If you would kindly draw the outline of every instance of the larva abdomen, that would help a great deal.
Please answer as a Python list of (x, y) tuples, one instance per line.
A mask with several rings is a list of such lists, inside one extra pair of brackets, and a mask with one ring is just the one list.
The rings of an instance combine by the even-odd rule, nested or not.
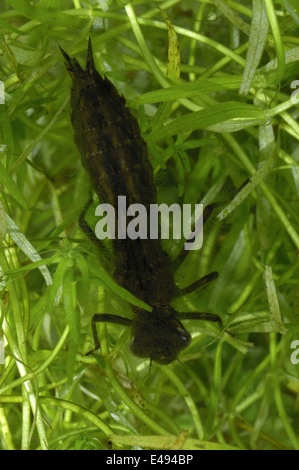
[(119, 95), (113, 84), (106, 78), (102, 78), (95, 68), (90, 40), (89, 42), (86, 66), (84, 71), (75, 59), (72, 59), (63, 51), (67, 69), (73, 80), (73, 86), (71, 91), (72, 123), (74, 130), (76, 143), (80, 152), (83, 165), (90, 176), (93, 186), (101, 201), (116, 206), (118, 195), (126, 195), (128, 205), (136, 202), (146, 205), (156, 202), (156, 189), (153, 182), (153, 172), (148, 157), (147, 147), (140, 133), (139, 123), (126, 106), (125, 99)]

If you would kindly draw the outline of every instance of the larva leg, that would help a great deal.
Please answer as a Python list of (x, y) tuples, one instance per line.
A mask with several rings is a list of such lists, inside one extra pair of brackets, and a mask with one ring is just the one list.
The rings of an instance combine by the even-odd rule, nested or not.
[(214, 322), (218, 322), (219, 325), (222, 330), (223, 326), (222, 320), (218, 315), (204, 312), (184, 312), (178, 314), (180, 320), (188, 319), (197, 320), (209, 321)]
[(85, 219), (86, 213), (87, 215), (88, 210), (93, 202), (93, 198), (91, 193), (89, 199), (79, 217), (79, 225), (81, 229), (94, 244), (96, 244), (96, 238), (94, 233), (88, 224)]
[(229, 335), (233, 337), (234, 336), (229, 330), (225, 329), (221, 318), (216, 314), (209, 313), (205, 312), (184, 312), (182, 313), (177, 313), (177, 316), (179, 320), (189, 319), (194, 320), (200, 320), (204, 321), (217, 322), (219, 326), (220, 330), (225, 330)]
[[(207, 275), (196, 281), (190, 285), (182, 289), (177, 289), (177, 297), (185, 295), (190, 293), (194, 291), (199, 288), (203, 288), (207, 286), (208, 283), (218, 278), (218, 272), (215, 271)], [(203, 218), (203, 224), (207, 221), (216, 206), (222, 205), (222, 203), (213, 203), (209, 205), (204, 209)], [(182, 264), (189, 252), (189, 251), (183, 249), (174, 263), (176, 269)]]
[[(203, 226), (209, 218), (215, 208), (223, 205), (223, 203), (213, 203), (205, 207), (203, 214)], [(184, 249), (184, 246), (179, 255), (174, 262), (174, 269), (177, 269), (184, 261), (189, 253), (189, 251)], [(194, 226), (193, 229), (194, 231)]]
[[(203, 214), (203, 225), (204, 225), (211, 215), (214, 209), (218, 207), (220, 208), (231, 202), (226, 200), (221, 202), (212, 203), (205, 207)], [(184, 261), (187, 256), (189, 252), (189, 251), (183, 248), (179, 255), (174, 262), (174, 269), (178, 268)], [(248, 178), (233, 194), (231, 197), (231, 201), (250, 181)], [(194, 231), (194, 226), (192, 230)], [(214, 274), (216, 273), (212, 273), (210, 274)]]
[(181, 296), (186, 295), (194, 291), (199, 288), (203, 289), (212, 281), (218, 278), (218, 272), (212, 272), (198, 280), (186, 287), (178, 290), (178, 295), (176, 296)]
[(85, 219), (85, 217), (89, 209), (93, 202), (93, 198), (91, 192), (90, 195), (89, 199), (79, 217), (79, 225), (81, 229), (86, 235), (90, 240), (99, 250), (104, 255), (105, 259), (109, 260), (109, 254), (107, 249), (101, 240), (98, 239), (93, 231)]
[(100, 348), (100, 344), (97, 332), (96, 323), (103, 322), (107, 322), (124, 325), (127, 326), (131, 326), (133, 321), (127, 318), (116, 315), (110, 314), (95, 314), (92, 318), (92, 330), (94, 342), (95, 347), (87, 353), (85, 355), (89, 355), (94, 352)]

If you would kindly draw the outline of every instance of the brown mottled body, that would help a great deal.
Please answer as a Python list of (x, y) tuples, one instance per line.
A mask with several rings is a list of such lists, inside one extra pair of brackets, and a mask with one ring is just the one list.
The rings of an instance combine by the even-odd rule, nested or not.
[[(72, 121), (76, 143), (81, 155), (82, 163), (88, 174), (101, 203), (108, 203), (117, 208), (118, 196), (126, 196), (127, 206), (136, 203), (142, 204), (148, 209), (150, 204), (156, 203), (156, 190), (153, 180), (153, 172), (148, 156), (147, 146), (140, 133), (138, 122), (126, 106), (125, 99), (119, 95), (115, 87), (107, 78), (103, 79), (95, 69), (90, 41), (85, 71), (81, 68), (76, 59), (72, 59), (63, 51), (67, 69), (73, 81), (71, 93)], [(191, 338), (178, 319), (179, 314), (168, 304), (179, 292), (174, 282), (170, 258), (162, 249), (161, 240), (140, 239), (132, 240), (128, 239), (113, 239), (114, 263), (114, 277), (117, 282), (136, 296), (149, 304), (153, 309), (151, 313), (139, 308), (134, 308), (134, 320), (107, 314), (94, 315), (93, 326), (96, 348), (98, 344), (95, 325), (96, 321), (108, 321), (133, 326), (131, 348), (136, 355), (150, 358), (164, 364), (171, 362), (176, 358), (179, 351), (187, 346)], [(220, 321), (219, 316), (210, 314), (199, 314), (203, 320)]]

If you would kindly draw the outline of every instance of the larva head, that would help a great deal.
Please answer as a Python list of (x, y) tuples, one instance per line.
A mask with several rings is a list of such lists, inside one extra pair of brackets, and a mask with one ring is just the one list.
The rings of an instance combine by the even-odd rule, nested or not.
[(165, 316), (165, 312), (161, 315), (154, 311), (150, 313), (143, 311), (140, 315), (135, 316), (134, 325), (132, 329), (130, 349), (137, 357), (147, 357), (161, 364), (168, 364), (174, 361), (177, 357), (181, 350), (185, 349), (191, 343), (191, 336), (188, 331), (184, 328), (180, 321), (176, 319), (174, 315)]

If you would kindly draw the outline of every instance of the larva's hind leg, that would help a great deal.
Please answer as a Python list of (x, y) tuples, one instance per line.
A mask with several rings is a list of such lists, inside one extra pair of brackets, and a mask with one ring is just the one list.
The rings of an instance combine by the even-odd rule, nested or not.
[[(211, 215), (215, 208), (219, 208), (224, 206), (230, 202), (230, 201), (226, 200), (226, 201), (212, 203), (206, 206), (203, 212), (203, 227)], [(184, 247), (183, 248), (178, 256), (173, 263), (174, 270), (175, 269), (176, 269), (183, 263), (187, 256), (189, 252), (189, 250), (185, 250)], [(248, 178), (233, 194), (231, 198), (231, 201), (250, 181)], [(193, 225), (192, 231), (194, 232), (194, 227)], [(217, 273), (211, 273), (211, 275), (215, 274)]]
[[(212, 203), (205, 207), (204, 211), (203, 212), (203, 227), (204, 225), (211, 215), (214, 209), (214, 208), (219, 207), (223, 205), (223, 203)], [(183, 248), (178, 256), (174, 261), (173, 263), (174, 269), (177, 269), (184, 261), (189, 253), (189, 250), (185, 250), (184, 247)], [(194, 231), (194, 226), (192, 230)]]
[[(177, 297), (185, 295), (190, 293), (194, 291), (199, 288), (204, 289), (208, 283), (218, 278), (218, 272), (215, 271), (207, 275), (196, 281), (190, 285), (182, 289), (178, 289), (176, 295)], [(219, 207), (223, 203), (212, 203), (205, 208), (203, 214), (203, 224), (206, 222), (212, 213), (215, 207)], [(190, 251), (183, 249), (177, 258), (174, 262), (174, 269), (178, 268), (184, 261)]]

